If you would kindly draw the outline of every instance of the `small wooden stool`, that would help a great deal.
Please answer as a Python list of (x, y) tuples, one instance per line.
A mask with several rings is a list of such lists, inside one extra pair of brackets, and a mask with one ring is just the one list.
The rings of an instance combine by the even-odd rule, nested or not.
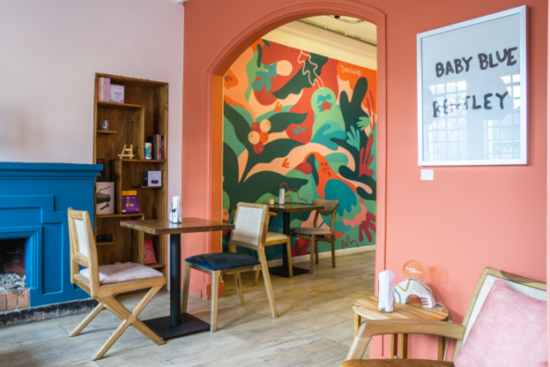
[[(367, 320), (407, 319), (423, 319), (439, 321), (444, 321), (448, 319), (449, 313), (447, 309), (442, 310), (426, 308), (422, 307), (421, 299), (415, 298), (411, 298), (409, 303), (406, 304), (394, 303), (394, 312), (390, 313), (386, 313), (378, 311), (378, 297), (369, 297), (358, 300), (354, 303), (352, 307), (355, 313), (355, 328), (354, 335), (356, 335), (363, 318)], [(401, 341), (401, 346), (399, 356), (401, 358), (407, 358), (408, 334), (402, 334)], [(443, 337), (438, 337), (438, 360), (443, 360), (445, 341)], [(397, 334), (392, 335), (391, 350), (391, 354), (394, 359), (397, 355)]]

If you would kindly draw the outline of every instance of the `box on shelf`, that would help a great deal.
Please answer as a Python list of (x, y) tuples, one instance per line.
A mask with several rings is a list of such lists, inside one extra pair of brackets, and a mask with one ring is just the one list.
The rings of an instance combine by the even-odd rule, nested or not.
[(124, 191), (121, 192), (122, 204), (122, 213), (139, 213), (140, 211), (137, 195), (137, 191), (133, 190)]
[(157, 261), (152, 240), (145, 240), (144, 243), (144, 264), (153, 264), (157, 263)]
[(148, 187), (161, 187), (162, 185), (162, 171), (144, 171), (143, 174), (143, 186)]
[(115, 186), (114, 182), (96, 182), (96, 215), (105, 215), (114, 214), (115, 208), (115, 200), (114, 202), (115, 194)]
[(123, 103), (124, 103), (124, 86), (111, 84), (110, 87), (110, 102)]

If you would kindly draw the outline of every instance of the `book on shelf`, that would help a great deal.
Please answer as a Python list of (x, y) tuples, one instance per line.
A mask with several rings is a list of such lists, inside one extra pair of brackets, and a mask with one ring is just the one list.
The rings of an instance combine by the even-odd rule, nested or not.
[(122, 213), (126, 214), (129, 213), (139, 213), (140, 211), (137, 195), (137, 191), (133, 190), (124, 190), (121, 192), (122, 206)]
[(103, 101), (110, 101), (110, 89), (111, 87), (110, 82), (110, 78), (102, 77), (98, 77), (97, 82), (97, 100), (102, 102)]
[(153, 160), (164, 160), (165, 156), (164, 155), (164, 144), (162, 135), (158, 134), (157, 134), (150, 136), (146, 141), (152, 143), (153, 147), (152, 151), (153, 153)]
[(144, 243), (144, 264), (153, 264), (157, 263), (157, 261), (152, 240), (145, 240)]

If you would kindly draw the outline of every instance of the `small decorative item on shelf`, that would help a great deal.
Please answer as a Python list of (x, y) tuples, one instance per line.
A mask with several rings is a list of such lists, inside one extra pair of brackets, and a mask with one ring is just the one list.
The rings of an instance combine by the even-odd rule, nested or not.
[(122, 204), (122, 210), (121, 208), (122, 213), (139, 213), (140, 211), (137, 195), (137, 191), (131, 190), (123, 190), (121, 194)]
[(149, 264), (153, 264), (157, 263), (157, 261), (152, 240), (145, 240), (144, 243), (144, 263), (145, 265)]
[(145, 142), (144, 147), (144, 155), (146, 160), (151, 160), (152, 158), (152, 150), (153, 148), (152, 143), (148, 142)]
[(161, 187), (162, 185), (162, 171), (144, 171), (143, 174), (143, 186), (146, 187)]
[(120, 159), (133, 159), (134, 156), (133, 151), (133, 145), (130, 145), (130, 148), (126, 148), (127, 145), (125, 144), (123, 148), (122, 153), (118, 155)]
[(393, 306), (394, 300), (394, 280), (395, 276), (390, 270), (386, 270), (379, 273), (379, 281), (378, 304), (378, 310), (382, 312), (393, 312), (394, 308)]
[(96, 214), (101, 215), (107, 215), (114, 214), (114, 189), (115, 187), (114, 182), (96, 182)]
[(274, 202), (274, 198), (269, 198), (269, 202), (268, 200), (270, 206), (274, 205), (275, 201)]
[(96, 163), (102, 165), (102, 168), (98, 175), (97, 180), (97, 182), (106, 182), (107, 180), (105, 165), (105, 160), (103, 159), (96, 159)]
[(99, 130), (104, 131), (108, 131), (109, 129), (109, 121), (107, 120), (100, 120), (99, 125)]
[(111, 85), (110, 88), (110, 102), (123, 103), (124, 103), (124, 86), (118, 85)]
[(172, 199), (172, 209), (169, 215), (170, 216), (169, 218), (171, 223), (181, 223), (182, 221), (181, 215), (182, 209), (180, 198), (179, 196), (174, 196)]
[(423, 307), (428, 308), (433, 308), (437, 305), (431, 289), (423, 282), (418, 279), (423, 275), (423, 268), (421, 264), (414, 260), (409, 260), (403, 267), (403, 274), (408, 278), (397, 285), (394, 290), (396, 301), (403, 304), (408, 302), (411, 296), (417, 296), (422, 302)]

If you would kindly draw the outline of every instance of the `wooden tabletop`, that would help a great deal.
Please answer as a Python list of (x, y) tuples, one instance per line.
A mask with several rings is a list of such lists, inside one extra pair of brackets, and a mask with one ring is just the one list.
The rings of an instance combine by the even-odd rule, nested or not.
[(167, 219), (139, 220), (125, 221), (121, 221), (120, 224), (123, 227), (155, 235), (170, 234), (186, 233), (201, 232), (220, 231), (230, 230), (234, 229), (234, 224), (226, 223), (220, 221), (216, 221), (197, 218), (188, 217), (186, 218), (182, 218), (182, 223), (172, 223)]
[(269, 210), (275, 212), (290, 212), (307, 211), (323, 209), (325, 207), (321, 205), (299, 204), (293, 204), (287, 203), (285, 204), (279, 204), (269, 205)]
[(352, 307), (355, 313), (366, 319), (371, 320), (402, 319), (423, 319), (439, 321), (443, 321), (447, 319), (449, 315), (448, 309), (440, 310), (422, 307), (422, 304), (420, 300), (416, 298), (411, 298), (409, 303), (406, 304), (394, 303), (394, 312), (388, 313), (380, 312), (378, 309), (378, 297), (368, 297), (359, 300), (354, 303)]

